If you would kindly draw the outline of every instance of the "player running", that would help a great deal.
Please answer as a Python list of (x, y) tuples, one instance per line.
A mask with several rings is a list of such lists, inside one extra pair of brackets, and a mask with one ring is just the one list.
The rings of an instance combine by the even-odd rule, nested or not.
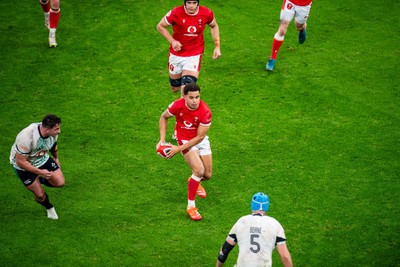
[(57, 45), (56, 38), (56, 31), (57, 29), (60, 16), (60, 0), (39, 0), (43, 10), (45, 18), (45, 25), (49, 30), (49, 47), (53, 47), (54, 49)]
[[(47, 216), (51, 219), (58, 219), (58, 216), (53, 205), (50, 203), (48, 195), (45, 192), (41, 184), (42, 183), (50, 187), (63, 187), (65, 183), (65, 178), (60, 168), (60, 164), (58, 159), (57, 142), (60, 131), (61, 123), (61, 119), (54, 114), (48, 114), (43, 119), (41, 123), (33, 123), (24, 129), (17, 135), (16, 140), (11, 149), (10, 158), (10, 162), (16, 174), (20, 179), (26, 188), (32, 192), (36, 201), (47, 209)], [(51, 153), (52, 157), (50, 157), (49, 152)]]
[[(221, 56), (220, 45), (219, 27), (212, 11), (204, 6), (199, 6), (199, 0), (194, 1), (184, 0), (184, 5), (176, 7), (169, 11), (161, 20), (157, 25), (157, 29), (160, 33), (170, 44), (168, 65), (170, 78), (170, 84), (172, 92), (176, 92), (181, 91), (182, 86), (186, 84), (196, 82), (199, 76), (201, 65), (202, 55), (204, 51), (204, 31), (207, 25), (210, 27), (215, 46), (212, 57), (213, 61)], [(172, 36), (167, 27), (172, 26), (173, 33)]]
[(196, 194), (203, 198), (206, 198), (206, 192), (200, 183), (201, 181), (210, 179), (212, 174), (212, 154), (209, 140), (207, 133), (211, 125), (211, 119), (212, 115), (210, 110), (206, 103), (200, 99), (200, 87), (194, 83), (189, 83), (183, 89), (183, 97), (171, 103), (167, 109), (162, 114), (159, 121), (160, 140), (157, 146), (166, 141), (166, 135), (168, 124), (168, 120), (175, 115), (176, 120), (175, 129), (178, 146), (172, 145), (172, 149), (167, 153), (168, 159), (181, 152), (186, 162), (192, 170), (192, 173), (188, 180), (188, 199), (187, 212), (192, 220), (201, 220), (202, 218), (195, 204), (195, 198)]
[(298, 38), (299, 43), (302, 44), (306, 41), (306, 29), (307, 25), (306, 23), (310, 13), (312, 2), (312, 0), (283, 0), (282, 8), (280, 14), (280, 25), (278, 30), (274, 36), (272, 47), (272, 52), (269, 60), (266, 65), (266, 71), (273, 71), (276, 61), (277, 55), (282, 44), (289, 25), (291, 21), (295, 18), (295, 25), (298, 31), (299, 31)]

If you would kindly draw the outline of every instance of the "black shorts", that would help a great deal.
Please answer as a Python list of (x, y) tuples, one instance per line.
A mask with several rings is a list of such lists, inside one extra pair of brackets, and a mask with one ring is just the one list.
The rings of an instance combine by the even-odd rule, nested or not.
[[(30, 185), (35, 181), (38, 176), (37, 174), (31, 172), (19, 170), (14, 168), (14, 170), (16, 174), (25, 186), (29, 186)], [(59, 167), (57, 163), (50, 157), (43, 165), (38, 168), (41, 169), (47, 169), (47, 170), (52, 172), (57, 170)]]

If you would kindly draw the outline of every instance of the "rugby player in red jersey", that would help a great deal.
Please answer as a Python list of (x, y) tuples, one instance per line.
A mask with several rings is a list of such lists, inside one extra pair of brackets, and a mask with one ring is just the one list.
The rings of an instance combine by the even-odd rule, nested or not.
[(194, 83), (189, 83), (183, 89), (183, 97), (171, 103), (167, 109), (162, 114), (159, 121), (160, 140), (157, 146), (166, 141), (166, 136), (168, 125), (168, 120), (174, 116), (176, 120), (175, 129), (178, 146), (172, 145), (172, 149), (167, 153), (167, 157), (171, 158), (181, 151), (186, 162), (193, 171), (188, 181), (188, 199), (187, 212), (192, 220), (201, 220), (202, 218), (195, 205), (195, 198), (196, 194), (203, 198), (206, 198), (206, 193), (200, 182), (211, 178), (212, 172), (212, 154), (209, 140), (207, 133), (211, 125), (211, 119), (212, 115), (210, 109), (206, 103), (200, 99), (200, 87)]
[[(184, 0), (184, 5), (176, 7), (169, 11), (161, 20), (157, 25), (157, 29), (160, 33), (170, 44), (168, 65), (170, 78), (170, 84), (172, 92), (179, 92), (185, 84), (191, 83), (195, 83), (198, 79), (201, 66), (202, 55), (204, 51), (204, 31), (207, 25), (210, 27), (215, 46), (212, 57), (212, 59), (216, 59), (221, 56), (220, 45), (219, 27), (213, 13), (209, 8), (199, 5), (199, 0), (194, 1)], [(172, 25), (172, 36), (167, 28)]]
[(282, 44), (289, 25), (291, 21), (295, 18), (295, 26), (299, 32), (298, 39), (300, 44), (304, 43), (306, 39), (306, 24), (311, 8), (312, 0), (283, 0), (283, 3), (280, 14), (280, 25), (278, 30), (274, 36), (271, 55), (266, 65), (266, 71), (273, 71), (276, 62), (276, 58), (280, 48)]

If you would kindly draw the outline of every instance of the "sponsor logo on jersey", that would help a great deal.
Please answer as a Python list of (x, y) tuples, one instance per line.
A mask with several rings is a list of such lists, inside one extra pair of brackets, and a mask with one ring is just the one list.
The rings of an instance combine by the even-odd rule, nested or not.
[(192, 123), (185, 121), (183, 121), (184, 124), (187, 129), (188, 127), (188, 129), (192, 127)]
[(197, 28), (194, 26), (189, 26), (187, 30), (187, 32), (192, 34), (197, 32)]
[(194, 26), (190, 26), (187, 28), (187, 32), (189, 32), (183, 35), (187, 36), (198, 36), (197, 32), (197, 28)]

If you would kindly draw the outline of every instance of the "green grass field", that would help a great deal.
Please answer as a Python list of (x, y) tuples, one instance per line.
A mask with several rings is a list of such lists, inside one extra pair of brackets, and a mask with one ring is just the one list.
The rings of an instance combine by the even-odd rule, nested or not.
[[(168, 161), (157, 156), (154, 150), (159, 138), (158, 123), (160, 114), (177, 96), (170, 93), (167, 69), (168, 44), (156, 30), (156, 25), (169, 9), (183, 2), (169, 0), (61, 1), (61, 17), (57, 34), (58, 48), (49, 50), (43, 16), (38, 1), (1, 1), (0, 6), (0, 150), (0, 247), (0, 266), (215, 266), (218, 251), (231, 227), (238, 218), (250, 212), (250, 198), (255, 192), (264, 191), (272, 199), (269, 214), (279, 220), (284, 227), (295, 266), (400, 266), (400, 183), (400, 103), (399, 84), (400, 56), (400, 1), (347, 1), (343, 0), (315, 1), (308, 23), (308, 39), (304, 45), (297, 44), (297, 33), (292, 23), (279, 53), (275, 72), (267, 73), (264, 68), (271, 49), (272, 38), (278, 27), (281, 1), (226, 1), (202, 0), (201, 4), (213, 9), (220, 27), (222, 58), (215, 61), (210, 60), (213, 47), (210, 31), (206, 32), (206, 47), (199, 84), (202, 88), (202, 97), (213, 110), (213, 123), (209, 133), (214, 157), (213, 178), (204, 184), (209, 197), (196, 201), (204, 220), (193, 223), (186, 214), (187, 180), (191, 172), (180, 155)], [(47, 219), (44, 209), (36, 203), (15, 175), (8, 161), (10, 148), (18, 132), (32, 122), (40, 121), (46, 113), (55, 113), (64, 120), (59, 140), (60, 161), (68, 183), (63, 189), (45, 188), (60, 217), (57, 221)], [(229, 256), (225, 266), (234, 266), (238, 251), (236, 247)], [(279, 256), (274, 253), (274, 266), (281, 266)]]

